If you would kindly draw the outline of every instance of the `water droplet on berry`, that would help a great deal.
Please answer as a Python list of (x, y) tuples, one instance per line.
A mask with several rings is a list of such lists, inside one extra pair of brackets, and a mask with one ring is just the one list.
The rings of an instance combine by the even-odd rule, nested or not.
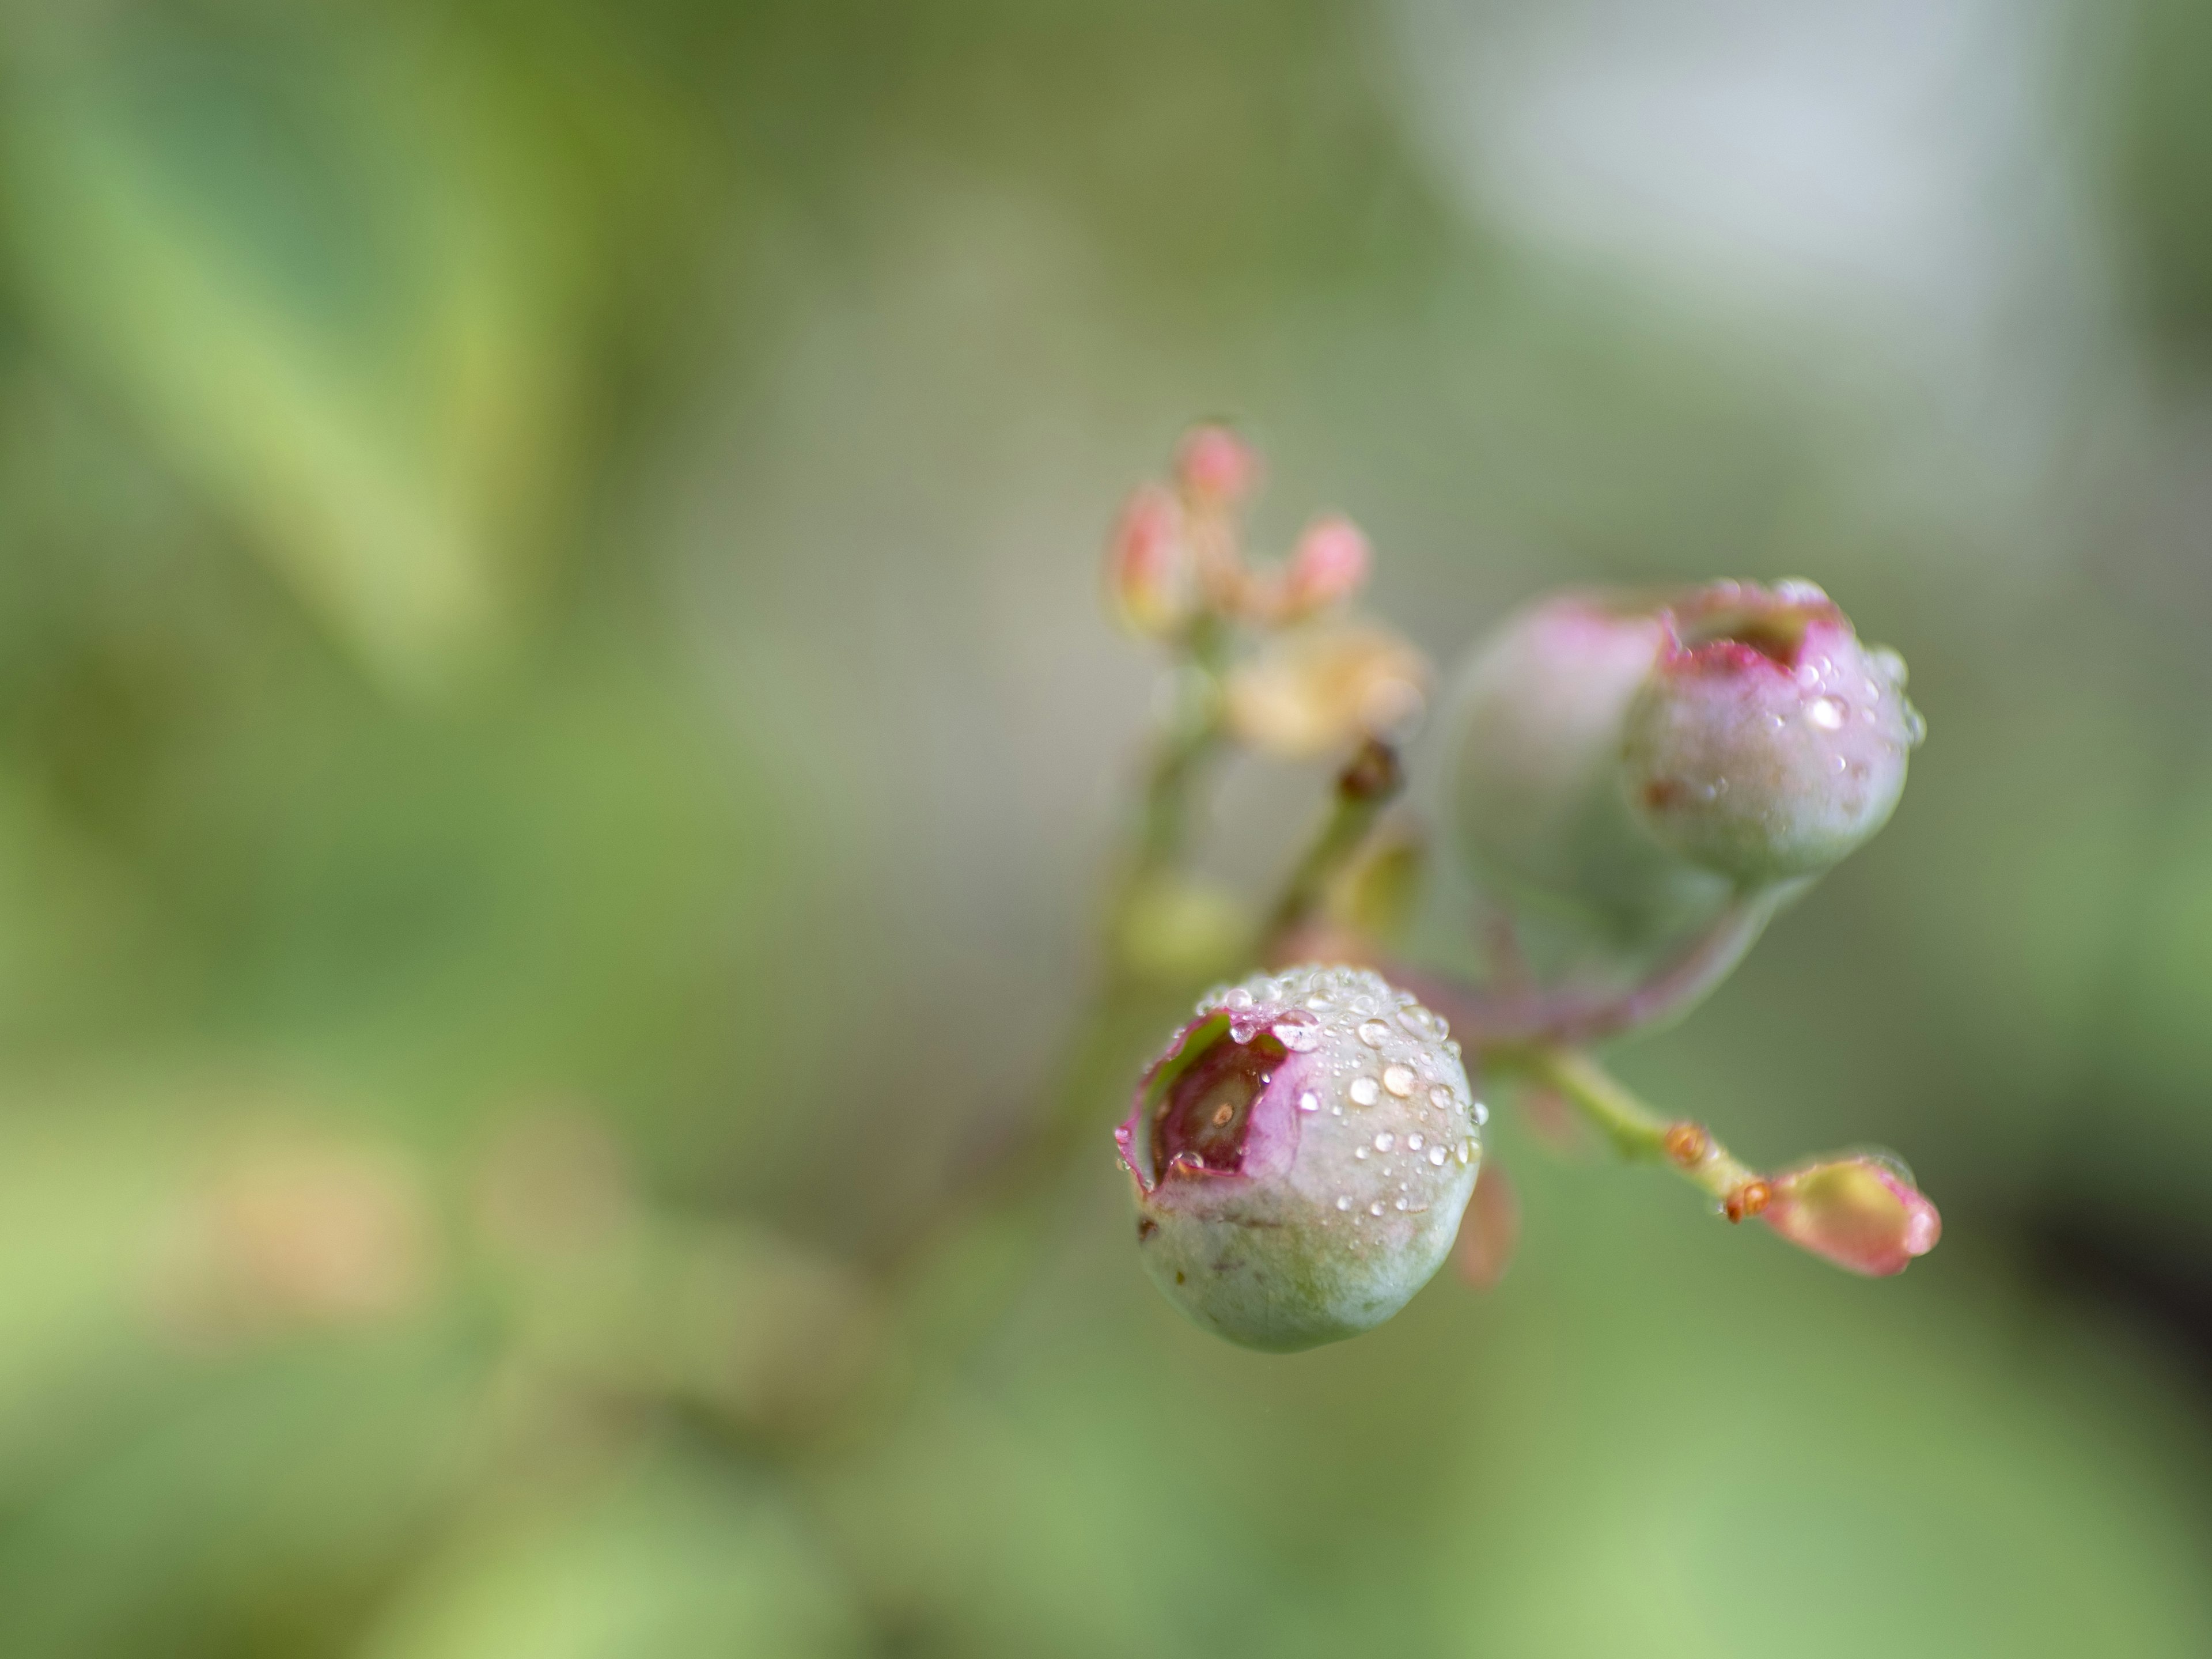
[(1411, 1068), (1403, 1065), (1393, 1065), (1385, 1069), (1382, 1078), (1383, 1085), (1394, 1096), (1402, 1098), (1409, 1097), (1413, 1091), (1416, 1076)]
[(1357, 1031), (1358, 1039), (1369, 1047), (1379, 1048), (1389, 1036), (1389, 1029), (1382, 1021), (1370, 1019), (1359, 1025)]
[(1364, 1075), (1352, 1081), (1347, 1091), (1350, 1098), (1356, 1106), (1370, 1107), (1376, 1103), (1380, 1097), (1379, 1086), (1374, 1078)]

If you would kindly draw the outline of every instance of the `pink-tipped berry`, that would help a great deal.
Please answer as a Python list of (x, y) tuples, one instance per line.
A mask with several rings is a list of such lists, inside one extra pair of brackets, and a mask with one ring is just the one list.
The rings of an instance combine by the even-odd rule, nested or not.
[(1784, 582), (1770, 590), (1753, 584), (1718, 583), (1670, 607), (1665, 647), (1626, 720), (1624, 785), (1630, 808), (1657, 841), (1690, 861), (1750, 888), (1820, 873), (1864, 842), (1888, 819), (1904, 787), (1908, 755), (1923, 729), (1904, 692), (1904, 664), (1894, 653), (1865, 647), (1841, 610), (1810, 583)]
[(1483, 1115), (1443, 1020), (1370, 972), (1343, 967), (1304, 967), (1211, 992), (1146, 1075), (1115, 1139), (1135, 1192), (1140, 1256), (1155, 1283), (1194, 1322), (1241, 1345), (1290, 1352), (1354, 1335), (1389, 1318), (1428, 1280), (1449, 1253), (1480, 1168)]

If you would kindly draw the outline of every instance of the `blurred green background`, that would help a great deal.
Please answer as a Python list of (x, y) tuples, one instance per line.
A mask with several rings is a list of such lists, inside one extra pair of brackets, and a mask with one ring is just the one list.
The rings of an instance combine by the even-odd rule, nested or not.
[[(2212, 1651), (2212, 12), (2190, 0), (1407, 1), (319, 3), (15, 0), (0, 9), (0, 1655), (592, 1658), (703, 1655), (2201, 1655)], [(1237, 1352), (1184, 1326), (1140, 1279), (1109, 1145), (1115, 1077), (1074, 1079), (1098, 1127), (1036, 1205), (933, 1231), (963, 1172), (1045, 1109), (1098, 969), (1091, 924), (1147, 718), (1150, 667), (1099, 617), (1095, 555), (1119, 500), (1196, 414), (1235, 413), (1269, 450), (1268, 537), (1337, 505), (1376, 537), (1376, 605), (1445, 661), (1512, 601), (1562, 580), (1806, 574), (1908, 658), (1931, 732), (1894, 824), (1787, 918), (1705, 1012), (1619, 1059), (1624, 1074), (1761, 1161), (1870, 1139), (1904, 1150), (1946, 1213), (1944, 1244), (1901, 1281), (1869, 1284), (1711, 1221), (1674, 1183), (1550, 1152), (1505, 1112), (1494, 1138), (1526, 1200), (1521, 1259), (1486, 1297), (1444, 1277), (1378, 1334), (1289, 1360)], [(1318, 777), (1249, 768), (1224, 781), (1214, 867), (1256, 891), (1305, 828)]]

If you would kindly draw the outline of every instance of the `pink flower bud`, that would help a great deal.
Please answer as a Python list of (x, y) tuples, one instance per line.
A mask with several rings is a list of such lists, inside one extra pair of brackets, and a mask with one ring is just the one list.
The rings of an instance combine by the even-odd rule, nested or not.
[(1318, 519), (1305, 528), (1292, 552), (1284, 580), (1282, 603), (1285, 620), (1302, 617), (1349, 598), (1366, 582), (1371, 562), (1370, 545), (1365, 535), (1349, 520), (1340, 515)]
[(1812, 584), (1787, 581), (1772, 589), (1732, 582), (1715, 584), (1671, 607), (1667, 647), (1627, 720), (1624, 782), (1631, 808), (1659, 841), (1683, 857), (1748, 887), (1820, 873), (1870, 837), (1888, 818), (1904, 788), (1907, 757), (1923, 727), (1904, 694), (1904, 665), (1894, 653), (1863, 647), (1845, 615)]
[(1135, 1190), (1140, 1257), (1158, 1285), (1194, 1322), (1236, 1342), (1274, 1352), (1302, 1349), (1355, 1334), (1388, 1320), (1431, 1277), (1449, 1251), (1480, 1166), (1482, 1113), (1443, 1020), (1371, 973), (1346, 967), (1304, 967), (1211, 992), (1141, 1082), (1129, 1117), (1115, 1137)]
[(1769, 1179), (1765, 1220), (1785, 1239), (1848, 1270), (1869, 1276), (1893, 1276), (1933, 1248), (1941, 1236), (1941, 1216), (1899, 1163), (1877, 1154), (1815, 1161)]
[(1230, 428), (1220, 425), (1204, 425), (1194, 428), (1184, 436), (1177, 453), (1176, 476), (1183, 494), (1194, 504), (1226, 507), (1240, 502), (1256, 488), (1261, 470), (1257, 453)]
[(1125, 624), (1137, 633), (1156, 636), (1170, 633), (1188, 617), (1189, 600), (1189, 580), (1182, 507), (1174, 495), (1158, 485), (1147, 484), (1135, 491), (1126, 504), (1109, 541), (1107, 564), (1109, 587), (1115, 607)]

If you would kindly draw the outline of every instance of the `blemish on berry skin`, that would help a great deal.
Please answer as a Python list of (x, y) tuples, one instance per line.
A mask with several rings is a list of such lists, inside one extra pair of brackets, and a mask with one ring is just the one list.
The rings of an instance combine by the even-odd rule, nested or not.
[(1137, 1227), (1137, 1235), (1140, 1243), (1148, 1240), (1158, 1231), (1158, 1223), (1149, 1218), (1139, 1218)]

